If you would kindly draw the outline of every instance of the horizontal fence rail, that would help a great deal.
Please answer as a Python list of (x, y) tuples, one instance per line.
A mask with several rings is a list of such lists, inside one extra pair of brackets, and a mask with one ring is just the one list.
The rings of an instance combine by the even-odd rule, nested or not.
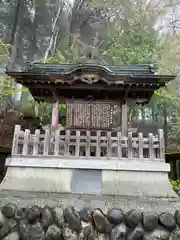
[(122, 136), (121, 132), (94, 131), (82, 130), (68, 130), (62, 131), (58, 130), (52, 133), (50, 130), (46, 130), (45, 133), (41, 133), (38, 128), (33, 135), (28, 128), (24, 132), (18, 124), (15, 127), (12, 150), (12, 156), (53, 156), (78, 157), (100, 157), (115, 158), (142, 159), (157, 160), (155, 159), (164, 160), (164, 138), (162, 129), (159, 130), (157, 136), (155, 136), (151, 133), (149, 133), (148, 137), (143, 137), (143, 133), (138, 133), (137, 137), (133, 137), (131, 132), (129, 132), (127, 137)]

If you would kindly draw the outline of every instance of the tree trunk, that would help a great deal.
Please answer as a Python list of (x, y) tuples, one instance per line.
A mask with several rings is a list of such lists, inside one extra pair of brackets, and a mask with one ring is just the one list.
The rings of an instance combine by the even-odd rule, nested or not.
[[(29, 40), (30, 42), (30, 48), (28, 52), (27, 60), (31, 62), (32, 62), (36, 59), (37, 47), (36, 33), (37, 23), (37, 16), (38, 18), (37, 7), (35, 6), (31, 6), (34, 7), (35, 12), (33, 20), (30, 23), (30, 28), (32, 35), (31, 35)], [(28, 103), (29, 93), (30, 92), (22, 92), (21, 97), (21, 108), (24, 109), (25, 109)], [(38, 105), (35, 109), (34, 107), (34, 113), (36, 116), (36, 111), (38, 107)]]
[(20, 0), (18, 0), (17, 3), (16, 7), (15, 12), (14, 18), (13, 25), (10, 38), (9, 43), (11, 46), (11, 48), (9, 48), (9, 52), (10, 50), (9, 54), (11, 57), (12, 48), (14, 43), (16, 30), (18, 22), (19, 15), (20, 9)]
[(15, 69), (17, 67), (16, 64), (16, 60), (18, 53), (19, 50), (18, 50), (20, 43), (21, 35), (20, 37), (21, 26), (23, 22), (22, 18), (24, 10), (24, 6), (25, 6), (24, 0), (18, 0), (17, 3), (15, 15), (15, 18), (12, 31), (11, 38), (11, 45), (10, 56), (10, 60), (8, 65), (8, 69), (11, 70)]
[(51, 36), (49, 44), (45, 52), (44, 62), (46, 61), (48, 57), (50, 52), (54, 49), (53, 44), (53, 40), (54, 42), (56, 35), (57, 37), (57, 30), (56, 25), (60, 15), (61, 15), (64, 5), (65, 4), (60, 1), (62, 0), (58, 0), (57, 13), (54, 19), (52, 26), (52, 36)]

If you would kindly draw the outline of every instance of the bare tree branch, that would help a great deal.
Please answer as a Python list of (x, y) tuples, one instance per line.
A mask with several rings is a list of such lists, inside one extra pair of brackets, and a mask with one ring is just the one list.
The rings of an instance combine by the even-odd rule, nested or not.
[(55, 37), (57, 32), (56, 29), (56, 25), (60, 15), (61, 15), (64, 5), (61, 0), (58, 0), (58, 4), (57, 13), (53, 22), (52, 27), (52, 36), (51, 36), (49, 44), (45, 52), (44, 62), (46, 61), (48, 57), (53, 45), (53, 41)]

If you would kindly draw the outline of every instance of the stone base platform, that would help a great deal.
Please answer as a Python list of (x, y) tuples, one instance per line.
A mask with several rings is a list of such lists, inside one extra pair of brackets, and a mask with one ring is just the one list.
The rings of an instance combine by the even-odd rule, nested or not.
[(6, 160), (7, 172), (0, 186), (0, 190), (39, 192), (56, 193), (68, 193), (101, 195), (126, 196), (153, 197), (174, 198), (178, 198), (171, 185), (168, 179), (168, 173), (170, 169), (170, 165), (159, 161), (137, 161), (129, 159), (127, 160), (103, 159), (105, 158), (99, 159), (94, 158), (89, 159), (77, 158), (79, 159), (71, 158), (66, 159), (58, 157), (57, 158), (43, 157), (11, 157)]

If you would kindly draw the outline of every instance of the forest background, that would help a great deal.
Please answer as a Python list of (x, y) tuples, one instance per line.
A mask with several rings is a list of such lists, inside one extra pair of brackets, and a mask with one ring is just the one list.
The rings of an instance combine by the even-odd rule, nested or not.
[[(176, 79), (163, 88), (155, 92), (150, 102), (144, 106), (135, 106), (130, 109), (129, 114), (129, 125), (139, 124), (152, 127), (162, 127), (165, 131), (167, 151), (180, 151), (180, 78), (179, 74), (180, 58), (180, 1), (176, 0), (76, 0), (1, 0), (0, 5), (0, 107), (0, 112), (5, 116), (8, 111), (13, 111), (20, 115), (26, 116), (39, 117), (43, 122), (48, 122), (51, 117), (51, 105), (44, 103), (39, 104), (35, 102), (27, 89), (16, 83), (5, 75), (6, 66), (9, 70), (21, 69), (25, 67), (26, 62), (40, 61), (54, 63), (79, 63), (85, 61), (85, 53), (89, 48), (93, 53), (94, 57), (103, 64), (156, 64), (159, 74), (177, 74)], [(64, 105), (60, 105), (61, 111), (64, 111)]]

